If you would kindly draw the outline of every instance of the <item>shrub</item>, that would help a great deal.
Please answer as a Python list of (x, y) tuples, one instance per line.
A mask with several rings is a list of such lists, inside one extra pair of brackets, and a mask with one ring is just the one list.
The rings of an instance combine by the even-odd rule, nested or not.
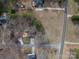
[(32, 49), (30, 48), (25, 48), (24, 51), (25, 54), (31, 54), (32, 53)]
[(0, 14), (2, 14), (3, 13), (5, 9), (4, 10), (4, 5), (0, 0)]
[(15, 19), (16, 18), (20, 15), (16, 14), (9, 14), (11, 18)]
[(76, 56), (75, 54), (76, 59), (79, 59), (79, 49), (75, 49), (74, 51), (76, 52)]
[(25, 17), (33, 17), (33, 14), (31, 13), (26, 13), (21, 16)]
[(23, 15), (23, 17), (27, 17), (30, 21), (31, 18), (32, 26), (35, 26), (38, 31), (43, 32), (44, 32), (44, 30), (43, 26), (40, 21), (35, 18), (33, 14), (34, 13), (27, 13)]
[(24, 44), (30, 44), (30, 39), (28, 38), (24, 38), (23, 40)]
[(71, 17), (73, 23), (75, 24), (79, 24), (79, 16), (74, 15), (74, 16)]
[(40, 21), (35, 18), (35, 19), (32, 20), (32, 25), (35, 26), (38, 31), (43, 32), (44, 30), (43, 26)]
[(16, 10), (12, 9), (11, 12), (11, 14), (15, 14), (16, 12)]
[(38, 31), (44, 33), (44, 28), (40, 21), (36, 19), (34, 15), (32, 13), (28, 13), (21, 15), (20, 15), (16, 13), (14, 14), (10, 14), (11, 18), (17, 18), (17, 16), (25, 17), (27, 20), (28, 21), (30, 21), (31, 26), (34, 26), (37, 30)]

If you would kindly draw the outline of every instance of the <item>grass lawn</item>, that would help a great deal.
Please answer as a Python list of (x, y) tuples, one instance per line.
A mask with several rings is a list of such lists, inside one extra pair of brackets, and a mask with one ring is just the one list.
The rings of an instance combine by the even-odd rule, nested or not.
[(68, 10), (69, 14), (75, 14), (79, 13), (78, 9), (77, 4), (74, 0), (68, 0)]

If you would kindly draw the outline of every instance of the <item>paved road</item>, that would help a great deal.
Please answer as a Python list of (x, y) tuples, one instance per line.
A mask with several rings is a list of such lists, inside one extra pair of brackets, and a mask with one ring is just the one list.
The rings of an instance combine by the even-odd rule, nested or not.
[(39, 45), (40, 46), (36, 45), (26, 44), (25, 43), (24, 48), (33, 47), (33, 46), (37, 48), (40, 48), (38, 47), (43, 48), (54, 48), (59, 49), (59, 44), (51, 44)]
[(40, 11), (49, 10), (53, 10), (64, 11), (64, 8), (35, 8), (35, 11)]
[(66, 44), (77, 45), (79, 45), (79, 43), (69, 42), (63, 42)]
[(61, 42), (60, 46), (61, 44), (59, 54), (59, 59), (62, 59), (63, 52), (64, 46), (65, 37), (66, 31), (67, 19), (67, 0), (65, 0), (64, 7), (65, 7), (64, 14), (64, 22), (62, 35), (61, 41), (60, 44)]

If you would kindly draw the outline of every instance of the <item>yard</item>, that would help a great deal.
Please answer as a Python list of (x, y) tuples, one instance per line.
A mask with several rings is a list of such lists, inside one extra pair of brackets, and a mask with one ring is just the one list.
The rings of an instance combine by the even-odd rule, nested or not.
[(44, 27), (46, 34), (46, 38), (48, 39), (49, 43), (58, 43), (61, 39), (62, 32), (63, 26), (64, 12), (62, 11), (57, 11), (53, 10), (55, 11), (51, 11), (47, 10), (49, 11), (38, 11), (36, 12), (35, 10), (35, 13), (36, 17), (40, 20)]

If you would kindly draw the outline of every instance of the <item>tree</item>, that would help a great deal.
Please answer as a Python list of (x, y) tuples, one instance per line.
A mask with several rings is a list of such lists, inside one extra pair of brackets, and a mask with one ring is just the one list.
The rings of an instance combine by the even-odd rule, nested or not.
[(76, 59), (79, 59), (79, 49), (75, 49), (74, 51), (76, 52), (76, 56), (75, 54)]
[(4, 5), (0, 0), (0, 16), (4, 11)]
[(73, 23), (75, 24), (79, 24), (79, 16), (77, 15), (75, 15), (71, 17)]
[(59, 5), (60, 7), (63, 6), (65, 0), (58, 0)]

